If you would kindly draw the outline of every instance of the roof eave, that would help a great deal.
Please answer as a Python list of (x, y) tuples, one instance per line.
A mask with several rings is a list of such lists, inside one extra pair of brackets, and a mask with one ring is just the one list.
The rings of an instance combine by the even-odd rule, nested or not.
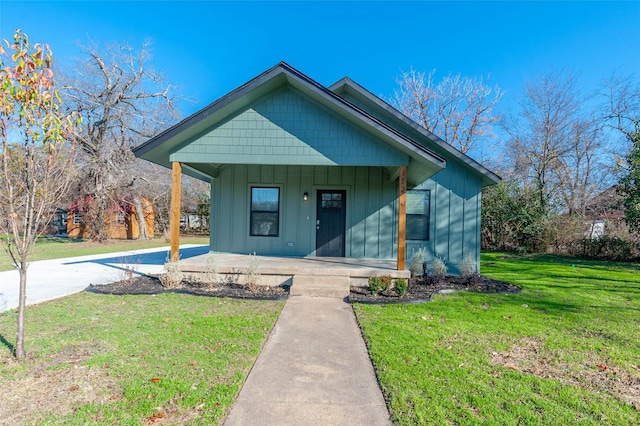
[(397, 144), (403, 147), (404, 151), (413, 157), (418, 157), (430, 162), (441, 169), (446, 168), (446, 160), (423, 145), (418, 143), (382, 122), (375, 117), (306, 76), (286, 64), (282, 64), (288, 74), (294, 77), (288, 80), (289, 84), (293, 87), (303, 91), (307, 89), (307, 95), (310, 95), (309, 91), (313, 94), (316, 101), (323, 100), (325, 105), (328, 103), (343, 111), (348, 112), (362, 123), (379, 134), (383, 135), (385, 139), (392, 140)]
[[(246, 83), (225, 95), (193, 114), (134, 148), (133, 153), (138, 157), (144, 158), (145, 154), (167, 141), (177, 136), (183, 132), (206, 119), (214, 113), (232, 104), (262, 84), (277, 77), (278, 71), (280, 63)], [(275, 80), (274, 83), (279, 83)]]
[(482, 187), (500, 183), (502, 178), (475, 160), (460, 151), (423, 127), (371, 92), (348, 77), (344, 77), (335, 83), (329, 86), (327, 89), (337, 94), (352, 90), (355, 94), (360, 96), (373, 103), (377, 106), (420, 133), (454, 156), (467, 165), (473, 168), (481, 177)]
[[(420, 163), (429, 163), (429, 168), (440, 170), (446, 167), (446, 160), (423, 145), (415, 141), (356, 106), (287, 64), (282, 62), (263, 73), (171, 127), (133, 149), (134, 155), (167, 167), (171, 165), (159, 158), (169, 154), (177, 146), (182, 144), (214, 124), (204, 121), (216, 114), (225, 117), (225, 110), (239, 104), (249, 104), (252, 99), (277, 87), (287, 84), (318, 102), (338, 112), (355, 124), (367, 129), (393, 145)], [(153, 151), (164, 145), (162, 152)], [(173, 140), (174, 144), (170, 146), (164, 144)]]

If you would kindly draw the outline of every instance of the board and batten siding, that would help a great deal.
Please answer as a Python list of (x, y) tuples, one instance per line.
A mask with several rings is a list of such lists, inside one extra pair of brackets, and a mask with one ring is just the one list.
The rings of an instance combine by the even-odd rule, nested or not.
[(470, 256), (478, 267), (480, 259), (480, 217), (481, 189), (479, 179), (451, 161), (446, 168), (415, 188), (430, 190), (430, 241), (407, 241), (407, 259), (411, 259), (412, 254), (424, 246), (427, 251), (427, 259), (428, 267), (432, 266), (435, 256), (442, 258), (447, 265), (449, 273), (460, 274), (460, 267), (465, 257)]
[[(315, 252), (316, 190), (321, 189), (343, 189), (347, 195), (345, 256), (356, 258), (395, 258), (397, 247), (397, 181), (390, 181), (386, 170), (378, 167), (277, 166), (269, 165), (234, 165), (224, 167), (212, 186), (211, 247), (213, 252), (256, 253), (260, 255), (289, 256), (313, 256)], [(469, 256), (479, 265), (480, 213), (480, 182), (473, 176), (468, 176), (464, 169), (452, 165), (414, 189), (430, 189), (430, 241), (407, 241), (407, 260), (421, 247), (427, 247), (427, 263), (432, 264), (435, 255), (446, 260), (449, 273), (458, 274), (464, 257)], [(250, 190), (252, 186), (280, 187), (280, 220), (278, 237), (249, 236), (249, 216)], [(303, 192), (309, 193), (309, 201), (303, 201)]]
[[(446, 262), (449, 273), (460, 274), (460, 266), (465, 257), (470, 256), (479, 270), (480, 262), (480, 242), (481, 196), (482, 188), (480, 175), (471, 168), (463, 163), (447, 150), (437, 145), (429, 145), (430, 149), (447, 160), (447, 167), (414, 188), (430, 190), (430, 241), (408, 240), (406, 257), (409, 265), (412, 254), (422, 247), (427, 248), (427, 261), (431, 266), (435, 256), (439, 256)], [(392, 127), (396, 127), (405, 134), (417, 141), (421, 141), (423, 137), (418, 130), (382, 112), (347, 92), (340, 95)]]
[[(346, 190), (346, 219), (345, 256), (359, 258), (395, 258), (397, 246), (396, 238), (397, 230), (396, 216), (397, 182), (390, 180), (388, 172), (383, 168), (377, 167), (329, 166), (230, 165), (222, 168), (218, 178), (214, 180), (211, 191), (211, 248), (213, 252), (253, 253), (260, 255), (289, 256), (301, 256), (314, 255), (316, 234), (316, 196), (319, 189)], [(280, 187), (279, 237), (249, 236), (250, 204), (250, 190), (252, 186)], [(303, 192), (309, 193), (309, 201), (303, 201)]]

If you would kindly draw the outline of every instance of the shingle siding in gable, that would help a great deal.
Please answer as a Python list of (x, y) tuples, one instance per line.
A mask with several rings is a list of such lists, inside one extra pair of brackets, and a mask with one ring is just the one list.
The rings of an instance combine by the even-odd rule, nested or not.
[(171, 161), (249, 164), (352, 165), (374, 165), (387, 166), (408, 164), (408, 157), (404, 154), (352, 125), (290, 89), (286, 89), (274, 93), (264, 98), (210, 132), (172, 154)]

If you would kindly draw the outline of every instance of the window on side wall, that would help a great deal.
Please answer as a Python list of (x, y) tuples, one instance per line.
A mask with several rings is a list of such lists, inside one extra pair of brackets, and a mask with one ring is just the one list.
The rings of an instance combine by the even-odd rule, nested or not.
[(424, 241), (429, 240), (430, 218), (430, 190), (411, 190), (406, 192), (406, 240), (417, 240)]
[(250, 222), (250, 236), (261, 236), (278, 237), (279, 233), (279, 196), (280, 188), (266, 187), (251, 187)]
[(73, 223), (74, 225), (78, 225), (82, 224), (82, 217), (84, 215), (80, 212), (74, 212), (73, 217)]

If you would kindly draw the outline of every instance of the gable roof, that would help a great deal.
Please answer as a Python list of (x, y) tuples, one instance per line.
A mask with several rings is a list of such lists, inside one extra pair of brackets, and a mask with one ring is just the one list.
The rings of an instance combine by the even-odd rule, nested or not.
[[(446, 160), (423, 144), (416, 141), (325, 87), (285, 63), (281, 62), (263, 73), (197, 112), (133, 149), (135, 155), (166, 167), (170, 167), (170, 155), (179, 148), (195, 140), (206, 132), (267, 94), (284, 86), (291, 87), (313, 101), (347, 121), (371, 134), (407, 155), (410, 159), (408, 177), (410, 181), (421, 182), (446, 167)], [(216, 165), (200, 163), (187, 163), (183, 169), (186, 174), (208, 181), (217, 175)]]
[(375, 116), (382, 119), (389, 125), (409, 135), (414, 140), (420, 142), (426, 138), (430, 143), (429, 148), (447, 159), (453, 159), (458, 160), (481, 177), (482, 186), (486, 186), (499, 183), (502, 178), (473, 159), (460, 151), (396, 109), (388, 103), (372, 93), (348, 77), (345, 77), (328, 87), (330, 91), (342, 96), (347, 95), (359, 104), (361, 104)]

